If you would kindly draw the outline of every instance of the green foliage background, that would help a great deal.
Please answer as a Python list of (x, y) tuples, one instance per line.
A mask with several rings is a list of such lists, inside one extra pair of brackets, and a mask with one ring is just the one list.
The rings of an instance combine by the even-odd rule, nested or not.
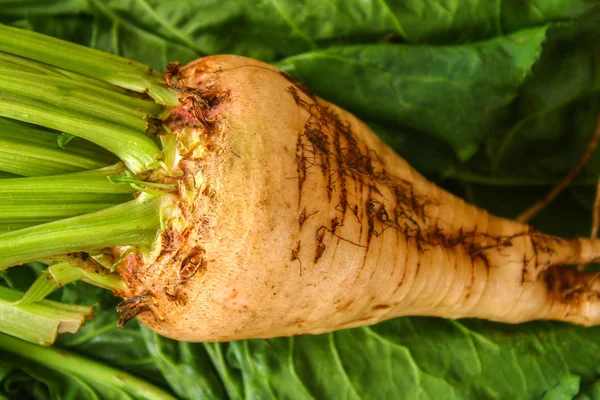
[[(0, 22), (38, 31), (141, 61), (160, 69), (174, 59), (184, 63), (207, 54), (235, 53), (274, 63), (300, 79), (317, 94), (343, 106), (365, 120), (409, 162), (439, 184), (500, 215), (512, 217), (536, 200), (576, 162), (586, 145), (600, 113), (600, 0), (300, 0), (26, 0), (0, 0)], [(191, 344), (164, 339), (133, 322), (123, 329), (116, 329), (115, 299), (104, 291), (82, 284), (66, 288), (59, 295), (62, 300), (98, 305), (97, 318), (76, 335), (63, 335), (58, 346), (136, 374), (184, 399), (600, 399), (600, 328), (581, 328), (559, 323), (541, 322), (513, 326), (474, 320), (455, 321), (427, 318), (401, 318), (373, 326), (317, 336), (211, 344)], [(83, 377), (49, 370), (6, 353), (0, 355), (0, 399), (129, 399), (133, 396), (115, 387), (93, 383)], [(532, 222), (537, 228), (560, 235), (588, 235), (595, 183), (600, 171), (600, 151), (570, 189)], [(25, 288), (35, 274), (35, 266), (9, 269), (2, 277), (8, 286)]]

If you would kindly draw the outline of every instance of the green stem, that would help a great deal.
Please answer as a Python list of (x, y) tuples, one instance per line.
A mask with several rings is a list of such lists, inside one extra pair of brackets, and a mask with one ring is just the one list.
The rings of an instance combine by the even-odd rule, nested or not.
[(141, 194), (137, 199), (93, 213), (65, 219), (7, 233), (0, 235), (0, 270), (19, 264), (64, 254), (82, 251), (90, 251), (110, 247), (126, 245), (137, 246), (148, 246), (153, 243), (160, 228), (160, 215), (163, 198)]
[(34, 303), (42, 300), (54, 291), (67, 284), (75, 281), (82, 280), (88, 283), (105, 288), (115, 290), (124, 290), (127, 288), (125, 282), (120, 279), (117, 275), (109, 274), (102, 274), (75, 267), (66, 262), (62, 262), (48, 267), (36, 280), (29, 288), (25, 294), (15, 303), (21, 305)]
[(85, 115), (93, 116), (113, 123), (127, 127), (140, 132), (146, 132), (148, 125), (145, 112), (125, 107), (115, 103), (108, 99), (97, 96), (92, 93), (86, 93), (72, 88), (66, 87), (62, 89), (51, 84), (41, 83), (37, 80), (28, 81), (9, 77), (3, 77), (0, 81), (0, 96), (7, 93), (36, 101), (47, 103)]
[(19, 300), (14, 303), (16, 305), (21, 305), (32, 304), (41, 301), (53, 292), (66, 284), (83, 279), (83, 275), (80, 269), (70, 266), (68, 263), (64, 262), (50, 266), (45, 270), (41, 274), (28, 289)]
[(39, 224), (82, 215), (97, 212), (114, 206), (121, 203), (119, 199), (113, 202), (97, 203), (65, 204), (31, 205), (4, 205), (0, 204), (0, 223), (4, 224), (15, 223), (32, 223)]
[(107, 165), (116, 163), (118, 159), (112, 154), (100, 147), (82, 139), (71, 141), (66, 149), (60, 148), (56, 141), (60, 136), (55, 132), (37, 129), (28, 124), (0, 117), (0, 170), (23, 176), (56, 175), (84, 170), (101, 168)]
[(146, 188), (151, 187), (160, 189), (173, 190), (177, 188), (177, 184), (169, 184), (154, 182), (145, 181), (125, 171), (125, 176), (109, 176), (108, 179), (111, 183), (118, 184), (125, 184), (130, 185), (137, 188), (137, 190), (144, 190), (140, 188)]
[[(71, 305), (45, 300), (34, 304), (20, 305), (14, 304), (23, 296), (22, 292), (0, 286), (0, 331), (25, 340), (43, 345), (52, 345), (59, 333), (68, 332), (73, 333), (77, 331), (87, 319), (91, 317), (93, 307)], [(2, 338), (6, 335), (0, 335)]]
[(130, 185), (121, 185), (112, 183), (108, 178), (124, 173), (125, 169), (120, 163), (114, 166), (96, 170), (53, 176), (19, 178), (0, 180), (0, 224), (29, 223), (42, 223), (98, 211), (131, 200), (135, 191)]
[(84, 269), (79, 269), (83, 274), (82, 280), (90, 284), (119, 292), (127, 290), (127, 285), (119, 276), (115, 274), (111, 274), (99, 273), (88, 271)]
[(97, 118), (53, 105), (39, 102), (19, 96), (9, 95), (0, 95), (0, 116), (6, 117), (32, 123), (72, 134), (88, 140), (114, 153), (135, 173), (145, 171), (155, 164), (156, 158), (160, 152), (156, 143), (143, 133)]
[(21, 57), (1, 52), (0, 53), (0, 67), (12, 68), (17, 70), (34, 72), (40, 74), (54, 76), (61, 76), (61, 74), (55, 71), (51, 66)]
[(100, 51), (33, 32), (3, 25), (0, 25), (0, 51), (28, 58), (87, 76), (138, 92), (148, 92), (158, 103), (173, 106), (178, 104), (178, 94), (164, 84), (162, 75), (146, 65)]
[(126, 94), (134, 93), (128, 90), (100, 80), (55, 67), (51, 65), (6, 53), (0, 52), (0, 65), (6, 68), (10, 68), (22, 71), (27, 71), (50, 76), (61, 77), (67, 77), (80, 82), (85, 82), (96, 87), (101, 87), (117, 93)]
[(161, 389), (149, 383), (130, 374), (63, 349), (41, 347), (4, 335), (0, 335), (0, 348), (4, 352), (8, 352), (69, 375), (75, 375), (89, 382), (93, 382), (98, 385), (106, 387), (116, 387), (138, 398), (148, 400), (175, 400), (175, 398)]
[(0, 204), (48, 204), (93, 201), (95, 195), (99, 195), (98, 200), (105, 200), (107, 195), (132, 195), (136, 191), (127, 184), (117, 184), (110, 181), (115, 176), (123, 175), (127, 169), (120, 163), (113, 166), (92, 170), (52, 176), (29, 177), (0, 180)]
[(6, 67), (0, 64), (0, 73), (3, 77), (0, 88), (8, 92), (48, 102), (55, 103), (59, 101), (72, 108), (77, 107), (88, 113), (107, 119), (117, 116), (129, 123), (123, 116), (130, 115), (130, 119), (145, 119), (147, 114), (158, 116), (163, 112), (163, 107), (149, 100), (140, 99), (127, 94), (118, 93), (105, 88), (95, 86), (86, 82), (79, 82), (71, 78), (47, 76)]
[(26, 223), (12, 223), (0, 224), (0, 235), (4, 234), (5, 233), (12, 232), (21, 229), (27, 228), (37, 224), (34, 222), (28, 222)]

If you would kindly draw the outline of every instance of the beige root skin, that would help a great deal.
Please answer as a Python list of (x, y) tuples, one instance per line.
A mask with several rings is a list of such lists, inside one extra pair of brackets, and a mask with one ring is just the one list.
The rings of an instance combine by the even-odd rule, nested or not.
[[(599, 281), (595, 277), (559, 266), (592, 261), (600, 256), (600, 242), (584, 239), (568, 240), (542, 235), (523, 224), (495, 217), (430, 184), (352, 115), (311, 95), (307, 90), (271, 66), (233, 55), (202, 58), (180, 70), (178, 85), (197, 89), (196, 98), (187, 98), (173, 114), (171, 126), (180, 133), (181, 171), (179, 207), (186, 225), (174, 225), (164, 233), (161, 252), (152, 263), (139, 266), (130, 278), (138, 293), (128, 300), (142, 323), (166, 337), (189, 341), (220, 341), (320, 333), (348, 327), (366, 325), (403, 315), (428, 315), (449, 318), (475, 317), (513, 323), (537, 319), (556, 319), (587, 325), (600, 323)], [(194, 102), (202, 104), (202, 115), (188, 119)]]

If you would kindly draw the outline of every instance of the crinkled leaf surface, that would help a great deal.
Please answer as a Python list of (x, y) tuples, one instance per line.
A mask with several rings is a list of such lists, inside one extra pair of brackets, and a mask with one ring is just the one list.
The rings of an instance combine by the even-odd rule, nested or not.
[[(434, 0), (308, 1), (283, 0), (235, 1), (81, 0), (0, 0), (0, 21), (32, 29), (135, 59), (159, 68), (174, 60), (185, 62), (206, 54), (231, 53), (246, 55), (282, 65), (317, 93), (364, 118), (379, 134), (418, 169), (456, 193), (500, 215), (513, 217), (537, 199), (573, 165), (586, 145), (600, 110), (600, 2), (595, 0)], [(511, 326), (476, 320), (455, 321), (427, 318), (401, 318), (372, 326), (316, 336), (225, 343), (190, 344), (165, 339), (133, 323), (123, 329), (115, 328), (114, 298), (83, 284), (70, 286), (55, 295), (67, 301), (98, 305), (95, 319), (76, 335), (63, 335), (57, 348), (73, 351), (134, 374), (170, 391), (177, 399), (211, 399), (600, 399), (600, 329), (541, 322)], [(0, 399), (41, 398), (122, 398), (120, 392), (52, 372), (2, 353), (0, 357)], [(533, 221), (538, 229), (567, 236), (587, 234), (600, 160), (598, 152), (579, 181)], [(11, 269), (1, 274), (6, 285), (25, 289), (41, 267)]]
[[(182, 62), (190, 61), (192, 57), (206, 54), (225, 53), (241, 54), (269, 61), (334, 45), (363, 44), (382, 42), (435, 43), (466, 43), (508, 34), (524, 28), (544, 25), (551, 22), (569, 21), (587, 14), (599, 6), (594, 0), (514, 0), (496, 1), (474, 0), (365, 0), (358, 1), (340, 0), (307, 0), (300, 2), (293, 0), (185, 0), (171, 1), (149, 0), (39, 0), (33, 1), (3, 0), (0, 17), (3, 21), (28, 25), (35, 19), (47, 20), (44, 24), (31, 25), (38, 30), (59, 35), (71, 40), (122, 53), (131, 58), (148, 58), (152, 66), (163, 68), (166, 55), (177, 55)], [(89, 34), (82, 36), (70, 35), (62, 27), (69, 20), (73, 20)], [(110, 39), (103, 44), (96, 41), (98, 35)]]
[[(515, 98), (518, 89), (539, 57), (545, 37), (545, 27), (519, 31), (513, 34), (471, 44), (456, 46), (406, 45), (391, 44), (363, 46), (347, 46), (303, 54), (283, 60), (278, 65), (289, 73), (296, 76), (319, 95), (326, 98), (343, 107), (353, 110), (361, 117), (371, 117), (431, 133), (454, 148), (461, 159), (467, 159), (475, 152), (477, 145), (496, 121), (498, 112)], [(369, 93), (379, 93), (378, 99)]]

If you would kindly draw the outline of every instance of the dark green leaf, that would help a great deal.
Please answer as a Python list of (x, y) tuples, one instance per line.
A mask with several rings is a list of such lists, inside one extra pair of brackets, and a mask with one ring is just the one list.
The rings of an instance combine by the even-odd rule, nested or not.
[(596, 400), (600, 399), (600, 380), (597, 380), (589, 384), (584, 385), (581, 391), (573, 399), (580, 400)]
[(69, 285), (62, 289), (60, 301), (77, 304), (97, 304), (95, 318), (84, 325), (76, 335), (61, 335), (58, 342), (61, 347), (75, 350), (79, 353), (101, 360), (110, 365), (130, 371), (148, 380), (161, 385), (165, 385), (166, 381), (153, 357), (149, 352), (145, 342), (145, 337), (137, 321), (132, 321), (124, 328), (117, 328), (118, 315), (115, 309), (120, 300), (106, 290), (83, 283)]
[(465, 42), (481, 40), (513, 32), (525, 28), (544, 25), (551, 22), (568, 21), (585, 15), (598, 8), (598, 3), (593, 1), (579, 0), (553, 0), (549, 1), (511, 0), (498, 2), (488, 1), (432, 0), (390, 0), (386, 2), (405, 32), (407, 39), (411, 42), (444, 43)]
[(86, 2), (78, 0), (0, 0), (0, 21), (6, 22), (33, 14), (54, 16), (53, 15), (68, 13), (73, 14), (88, 10)]
[[(580, 24), (566, 24), (553, 27), (549, 32), (549, 38), (530, 78), (524, 84), (513, 112), (515, 123), (502, 134), (497, 137), (491, 136), (489, 143), (489, 151), (493, 166), (498, 173), (501, 169), (511, 171), (516, 166), (524, 167), (528, 164), (538, 164), (528, 160), (528, 155), (537, 154), (548, 159), (548, 151), (552, 152), (551, 159), (538, 165), (554, 167), (555, 171), (549, 171), (551, 176), (556, 174), (556, 170), (561, 171), (568, 169), (568, 165), (555, 165), (556, 160), (564, 160), (571, 165), (575, 163), (593, 132), (595, 125), (595, 117), (600, 111), (600, 98), (596, 94), (600, 89), (600, 58), (598, 54), (600, 46), (600, 14)], [(542, 171), (537, 176), (544, 176), (546, 171)]]
[(209, 398), (221, 398), (225, 396), (222, 384), (203, 345), (175, 341), (164, 338), (145, 328), (141, 328), (141, 332), (149, 352), (155, 365), (160, 371), (173, 391), (182, 398), (198, 399)]
[(342, 47), (300, 55), (281, 61), (278, 65), (299, 79), (319, 95), (355, 113), (360, 117), (374, 118), (425, 132), (444, 141), (453, 147), (461, 159), (468, 159), (476, 150), (488, 130), (493, 129), (499, 112), (514, 99), (521, 84), (538, 58), (545, 38), (545, 28), (537, 28), (482, 42), (460, 46), (435, 46), (381, 45)]
[(0, 382), (4, 381), (5, 378), (13, 371), (14, 367), (10, 362), (0, 360)]
[(502, 26), (504, 31), (509, 32), (532, 26), (544, 24), (551, 22), (560, 22), (571, 21), (584, 16), (592, 14), (600, 9), (600, 2), (593, 0), (549, 0), (541, 1), (533, 0), (529, 1), (517, 0), (505, 0), (501, 2), (500, 11), (500, 17)]
[[(165, 64), (156, 61), (168, 57), (184, 62), (204, 54), (233, 53), (270, 61), (333, 45), (403, 41), (414, 43), (465, 43), (507, 34), (525, 28), (544, 25), (551, 22), (569, 21), (591, 13), (598, 8), (598, 2), (586, 0), (556, 0), (540, 2), (536, 0), (514, 0), (501, 2), (445, 0), (368, 0), (364, 1), (342, 0), (308, 0), (301, 2), (294, 0), (233, 0), (225, 2), (217, 0), (184, 0), (173, 2), (154, 0), (92, 0), (88, 3), (72, 0), (67, 1), (43, 0), (23, 2), (12, 0), (5, 0), (0, 21), (27, 26), (43, 32), (120, 53), (139, 60), (149, 60), (152, 66), (162, 68)], [(78, 24), (86, 33), (68, 35), (68, 25)]]

